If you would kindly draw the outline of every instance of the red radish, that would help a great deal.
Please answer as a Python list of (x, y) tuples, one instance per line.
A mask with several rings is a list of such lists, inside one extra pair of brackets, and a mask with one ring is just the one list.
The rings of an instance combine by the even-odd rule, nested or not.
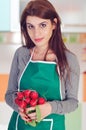
[(31, 92), (31, 90), (26, 90), (23, 92), (25, 97), (29, 97), (29, 96)]
[(18, 106), (20, 101), (18, 98), (18, 97), (15, 98), (15, 102)]
[(27, 104), (31, 103), (30, 102), (30, 98), (26, 98), (24, 99)]
[(38, 100), (38, 104), (43, 104), (47, 101), (42, 97), (39, 97)]
[(27, 103), (23, 100), (19, 102), (19, 107), (23, 108), (23, 109), (27, 107)]
[(30, 106), (32, 107), (37, 105), (37, 100), (33, 99), (30, 101)]
[(17, 92), (17, 95), (18, 99), (23, 99), (24, 95), (23, 92)]
[(30, 98), (35, 99), (39, 98), (38, 97), (38, 93), (36, 91), (32, 91), (30, 95)]

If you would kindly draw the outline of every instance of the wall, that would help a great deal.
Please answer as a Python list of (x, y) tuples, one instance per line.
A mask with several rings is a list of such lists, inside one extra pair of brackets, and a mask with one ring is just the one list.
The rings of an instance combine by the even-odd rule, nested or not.
[[(18, 0), (15, 0), (15, 2), (14, 4), (14, 0), (10, 0), (10, 9), (11, 13), (9, 17), (10, 17), (10, 20), (8, 19), (10, 23), (8, 25), (10, 24), (11, 25), (9, 31), (7, 32), (0, 32), (0, 130), (7, 130), (7, 126), (8, 124), (13, 110), (5, 103), (4, 97), (7, 87), (9, 75), (11, 65), (14, 53), (19, 46), (21, 46), (21, 36), (19, 30), (19, 10), (18, 6), (19, 6)], [(78, 95), (79, 101), (79, 106), (77, 110), (71, 113), (66, 115), (66, 130), (86, 130), (86, 122), (85, 124), (86, 116), (85, 118), (86, 112), (86, 33), (83, 33), (83, 31), (79, 32), (77, 30), (73, 32), (73, 30), (69, 32), (69, 28), (68, 31), (65, 28), (63, 32), (63, 39), (67, 47), (76, 54), (80, 64), (80, 74), (79, 91)], [(17, 15), (16, 19), (14, 21), (14, 16)], [(15, 10), (15, 9), (17, 6), (17, 14)], [(1, 18), (3, 16), (1, 15), (0, 15)], [(19, 2), (23, 1), (25, 0), (22, 0)], [(1, 29), (0, 31), (2, 31)]]

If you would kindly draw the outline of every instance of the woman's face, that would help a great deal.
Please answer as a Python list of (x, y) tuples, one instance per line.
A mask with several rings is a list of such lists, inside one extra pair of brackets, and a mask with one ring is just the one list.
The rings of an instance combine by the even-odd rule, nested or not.
[(50, 20), (48, 19), (44, 19), (34, 16), (27, 16), (26, 21), (27, 31), (31, 39), (34, 43), (35, 45), (39, 47), (42, 46), (48, 46), (49, 39), (51, 38), (53, 30), (55, 29), (55, 24), (52, 24)]

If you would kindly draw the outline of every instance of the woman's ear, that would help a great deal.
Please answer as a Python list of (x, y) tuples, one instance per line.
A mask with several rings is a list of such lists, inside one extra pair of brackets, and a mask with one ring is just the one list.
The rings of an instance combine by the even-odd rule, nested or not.
[(54, 18), (54, 23), (58, 24), (57, 23), (57, 18)]
[(53, 23), (53, 29), (55, 29), (57, 24), (57, 18), (54, 18)]

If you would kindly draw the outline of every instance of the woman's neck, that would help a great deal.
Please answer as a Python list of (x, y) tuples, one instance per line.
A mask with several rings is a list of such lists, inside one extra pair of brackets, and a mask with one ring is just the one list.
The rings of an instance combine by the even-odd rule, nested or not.
[[(46, 47), (43, 46), (43, 47), (38, 47), (36, 46), (33, 48), (34, 50), (32, 51), (33, 52), (33, 57), (32, 58), (33, 60), (44, 60), (44, 58), (48, 51), (48, 47), (47, 46)], [(33, 51), (34, 51), (34, 52)]]
[[(45, 60), (45, 56), (46, 56), (46, 60), (49, 61), (55, 61), (56, 60), (56, 56), (53, 51), (48, 48), (49, 47), (44, 48), (44, 46), (42, 47), (36, 47), (36, 46), (32, 49), (31, 54), (33, 52), (33, 54), (32, 59), (35, 60), (41, 60), (41, 61)], [(35, 50), (33, 50), (33, 49), (34, 49)]]
[(36, 54), (45, 53), (47, 52), (48, 48), (48, 46), (40, 46), (42, 47), (35, 46), (34, 50)]

